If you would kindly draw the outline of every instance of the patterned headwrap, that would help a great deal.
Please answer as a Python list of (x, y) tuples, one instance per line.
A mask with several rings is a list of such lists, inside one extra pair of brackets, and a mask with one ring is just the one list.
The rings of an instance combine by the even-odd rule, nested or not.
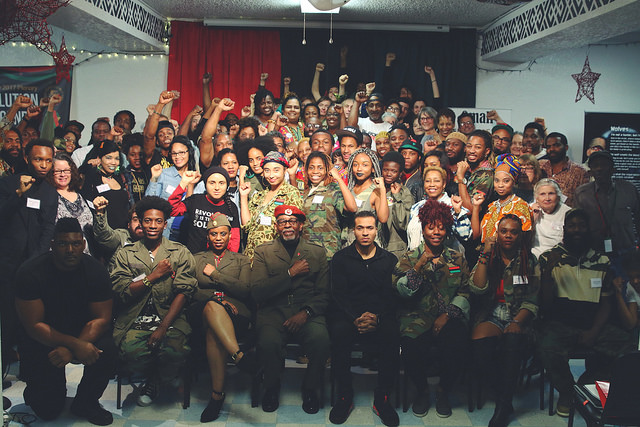
[(274, 162), (282, 165), (286, 170), (290, 167), (289, 163), (286, 158), (283, 154), (277, 151), (270, 151), (262, 160), (260, 166), (263, 167), (266, 163), (270, 162)]
[(521, 172), (521, 164), (518, 158), (509, 153), (505, 153), (497, 157), (496, 161), (497, 163), (495, 170), (495, 173), (502, 172), (508, 173), (516, 183)]
[(380, 163), (375, 152), (367, 148), (359, 148), (352, 154), (349, 160), (347, 167), (348, 181), (348, 185), (349, 189), (353, 189), (355, 185), (356, 181), (353, 172), (353, 162), (355, 158), (358, 154), (366, 154), (370, 159), (372, 163), (372, 177), (377, 178), (382, 176), (381, 170)]

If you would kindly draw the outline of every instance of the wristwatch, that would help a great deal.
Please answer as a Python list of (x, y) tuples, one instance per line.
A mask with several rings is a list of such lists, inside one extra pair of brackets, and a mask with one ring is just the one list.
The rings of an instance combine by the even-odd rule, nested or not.
[(303, 309), (307, 314), (309, 318), (313, 317), (314, 313), (311, 307), (307, 306), (306, 305)]
[(142, 279), (142, 281), (145, 287), (150, 288), (152, 288), (153, 284), (152, 285), (151, 281), (146, 277)]

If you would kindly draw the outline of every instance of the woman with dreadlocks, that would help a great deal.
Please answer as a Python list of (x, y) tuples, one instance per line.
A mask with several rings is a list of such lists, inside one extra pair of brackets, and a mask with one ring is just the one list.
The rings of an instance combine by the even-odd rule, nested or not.
[[(357, 212), (365, 210), (375, 212), (379, 223), (386, 223), (389, 217), (389, 209), (386, 197), (386, 188), (382, 175), (379, 161), (375, 152), (366, 148), (360, 148), (354, 152), (350, 158), (347, 166), (348, 182), (348, 186), (355, 199), (357, 208)], [(349, 228), (346, 245), (350, 245), (355, 240), (353, 232), (353, 223), (350, 223)], [(377, 236), (375, 241), (379, 243)]]
[[(497, 394), (495, 411), (488, 427), (504, 427), (508, 425), (510, 416), (513, 412), (512, 399), (518, 376), (527, 336), (531, 331), (530, 325), (538, 310), (538, 296), (540, 285), (540, 271), (536, 259), (532, 256), (523, 238), (523, 222), (519, 216), (505, 213), (497, 223), (497, 232), (495, 237), (486, 237), (484, 248), (472, 273), (471, 291), (481, 295), (477, 309), (476, 322), (472, 335), (473, 355), (478, 384), (486, 384), (493, 378), (497, 379)], [(490, 367), (499, 367), (499, 371), (494, 374)], [(497, 358), (499, 364), (494, 363)]]

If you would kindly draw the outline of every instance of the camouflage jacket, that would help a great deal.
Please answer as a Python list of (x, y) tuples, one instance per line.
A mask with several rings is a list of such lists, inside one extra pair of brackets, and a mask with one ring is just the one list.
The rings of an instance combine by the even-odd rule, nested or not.
[(338, 184), (333, 182), (326, 186), (322, 185), (318, 186), (314, 192), (310, 194), (310, 189), (306, 189), (302, 196), (303, 200), (302, 209), (307, 217), (303, 231), (303, 238), (311, 242), (324, 247), (327, 253), (327, 259), (330, 260), (333, 256), (342, 246), (340, 221), (345, 211), (345, 205), (343, 196)]
[[(469, 300), (470, 292), (469, 285), (470, 277), (468, 267), (463, 255), (458, 252), (445, 247), (442, 253), (435, 264), (431, 262), (427, 263), (419, 272), (415, 272), (413, 268), (424, 252), (424, 242), (415, 250), (405, 253), (396, 266), (393, 277), (393, 283), (403, 300), (400, 304), (399, 314), (400, 330), (402, 336), (415, 338), (430, 330), (437, 317), (446, 312), (452, 317), (463, 317), (468, 319), (470, 308)], [(417, 282), (419, 286), (412, 286), (412, 282)]]
[[(495, 297), (499, 282), (503, 280), (505, 302), (512, 317), (516, 316), (521, 309), (526, 309), (531, 312), (534, 318), (537, 316), (538, 311), (540, 284), (540, 268), (534, 257), (528, 257), (527, 273), (526, 277), (521, 274), (521, 258), (518, 254), (505, 268), (502, 276), (487, 274), (487, 282), (484, 288), (479, 288), (474, 285), (473, 279), (469, 280), (472, 293), (481, 295), (478, 299), (474, 299), (474, 322), (478, 323), (486, 320), (495, 306)], [(472, 279), (478, 266), (477, 263), (472, 272)]]
[(492, 195), (493, 189), (493, 179), (494, 173), (492, 168), (488, 164), (485, 168), (484, 164), (466, 178), (466, 184), (468, 192), (471, 197), (479, 191), (485, 193), (486, 199), (485, 203), (488, 204), (489, 199)]

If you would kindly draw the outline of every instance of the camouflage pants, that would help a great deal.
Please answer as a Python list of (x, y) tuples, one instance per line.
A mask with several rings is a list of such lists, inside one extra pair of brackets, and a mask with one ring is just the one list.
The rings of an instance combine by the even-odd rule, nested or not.
[(174, 328), (169, 328), (159, 347), (152, 349), (148, 347), (147, 342), (153, 331), (138, 330), (132, 329), (128, 331), (120, 345), (120, 358), (129, 371), (142, 373), (148, 378), (155, 378), (162, 383), (170, 382), (178, 376), (190, 351), (186, 335)]
[[(581, 338), (583, 330), (555, 321), (549, 321), (542, 326), (538, 339), (538, 350), (542, 361), (556, 389), (561, 393), (572, 393), (573, 389), (574, 379), (569, 366), (569, 355), (570, 351), (587, 350), (593, 350), (597, 355), (598, 366), (593, 367), (598, 371), (589, 374), (600, 375), (602, 379), (606, 379), (606, 373), (613, 359), (634, 350), (634, 340), (630, 333), (609, 323), (605, 324), (596, 339), (592, 347), (587, 347), (581, 344)], [(591, 370), (587, 363), (587, 371)]]

